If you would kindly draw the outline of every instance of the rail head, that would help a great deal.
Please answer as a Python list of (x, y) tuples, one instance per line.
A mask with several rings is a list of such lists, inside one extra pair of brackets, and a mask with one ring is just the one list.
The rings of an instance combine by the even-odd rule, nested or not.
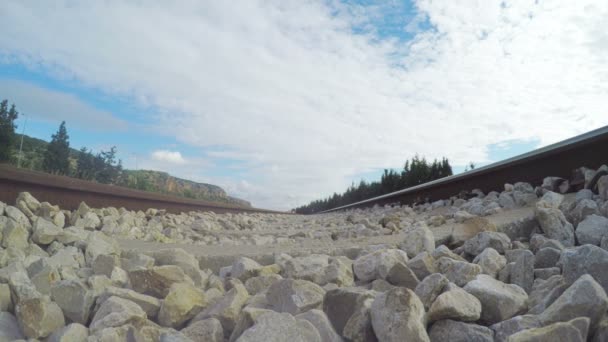
[(565, 151), (584, 146), (600, 140), (608, 139), (608, 125), (580, 135), (516, 156), (465, 172), (459, 174), (438, 179), (422, 184), (386, 194), (361, 201), (319, 212), (318, 214), (326, 213), (354, 208), (360, 207), (371, 206), (381, 201), (401, 196), (407, 194), (421, 192), (428, 189), (448, 184), (476, 178), (482, 175), (485, 175), (517, 165), (528, 163), (540, 159), (559, 154)]

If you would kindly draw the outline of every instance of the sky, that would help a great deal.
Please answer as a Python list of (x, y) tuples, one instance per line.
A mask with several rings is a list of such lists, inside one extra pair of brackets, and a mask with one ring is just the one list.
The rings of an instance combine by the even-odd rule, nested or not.
[(232, 195), (251, 201), (257, 207), (284, 210), (345, 189), (353, 181), (376, 179), (384, 168), (401, 168), (406, 159), (418, 154), (429, 159), (447, 157), (457, 172), (470, 162), (483, 165), (535, 149), (608, 124), (605, 104), (608, 97), (608, 2), (591, 0), (513, 1), (477, 0), (345, 0), (141, 1), (5, 0), (0, 2), (0, 97), (15, 103), (22, 115), (18, 122), (20, 132), (47, 140), (65, 119), (73, 148), (88, 147), (97, 151), (116, 146), (126, 168), (162, 170), (183, 178), (220, 185)]

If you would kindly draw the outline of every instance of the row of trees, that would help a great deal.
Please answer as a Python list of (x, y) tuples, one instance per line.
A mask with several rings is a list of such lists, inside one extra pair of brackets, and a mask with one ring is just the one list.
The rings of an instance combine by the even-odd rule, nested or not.
[(437, 179), (452, 175), (452, 169), (447, 158), (430, 162), (423, 158), (416, 156), (406, 162), (402, 170), (385, 169), (379, 181), (367, 182), (362, 179), (356, 187), (354, 183), (343, 193), (339, 194), (335, 193), (331, 196), (327, 198), (314, 201), (308, 204), (295, 209), (296, 213), (305, 214), (310, 214), (353, 203), (366, 199), (425, 183)]
[[(42, 152), (42, 162), (34, 163), (25, 163), (33, 169), (59, 175), (64, 175), (107, 184), (116, 184), (120, 178), (123, 170), (121, 161), (116, 158), (116, 147), (112, 147), (109, 151), (102, 151), (96, 154), (84, 147), (77, 152), (70, 148), (69, 137), (64, 120), (60, 125), (58, 130)], [(18, 154), (15, 130), (17, 126), (15, 122), (19, 116), (14, 104), (9, 109), (7, 100), (3, 100), (0, 104), (0, 162), (14, 163), (18, 158)]]

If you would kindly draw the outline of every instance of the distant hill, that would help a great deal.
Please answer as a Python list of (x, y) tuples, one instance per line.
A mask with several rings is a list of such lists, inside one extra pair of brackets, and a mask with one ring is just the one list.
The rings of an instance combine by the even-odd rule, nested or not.
[[(226, 192), (220, 187), (212, 184), (200, 183), (171, 176), (165, 172), (146, 170), (123, 170), (121, 175), (115, 185), (146, 191), (216, 202), (227, 203), (250, 207), (250, 203), (244, 200), (228, 196)], [(40, 139), (24, 135), (23, 138), (21, 165), (24, 168), (41, 171), (43, 158), (48, 142)], [(70, 150), (70, 160), (71, 170), (76, 170), (76, 161), (80, 152), (72, 147)], [(17, 134), (14, 148), (15, 154), (13, 158), (13, 164), (17, 164), (18, 157), (21, 140), (21, 134)]]

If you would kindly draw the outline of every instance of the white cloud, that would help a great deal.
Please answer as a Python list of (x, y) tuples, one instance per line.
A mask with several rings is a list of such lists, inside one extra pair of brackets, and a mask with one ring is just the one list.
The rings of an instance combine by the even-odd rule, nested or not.
[(10, 103), (15, 103), (17, 110), (22, 113), (36, 119), (53, 122), (56, 122), (58, 127), (60, 121), (66, 121), (68, 126), (75, 125), (81, 129), (92, 130), (124, 130), (127, 126), (126, 122), (118, 118), (109, 112), (95, 108), (73, 95), (40, 87), (30, 83), (22, 81), (10, 79), (0, 79), (0, 97), (3, 99), (9, 99)]
[(153, 160), (161, 162), (164, 162), (172, 164), (186, 164), (187, 162), (182, 156), (180, 152), (178, 151), (161, 150), (157, 150), (152, 152), (151, 156)]
[[(286, 208), (335, 191), (343, 190), (355, 175), (380, 167), (400, 167), (405, 159), (416, 153), (432, 158), (446, 156), (456, 164), (488, 161), (487, 145), (503, 141), (537, 139), (544, 145), (607, 124), (604, 106), (608, 93), (608, 41), (606, 33), (608, 2), (559, 0), (415, 1), (419, 13), (415, 23), (427, 18), (435, 29), (418, 34), (406, 43), (369, 34), (353, 34), (353, 24), (369, 27), (378, 16), (377, 7), (370, 18), (361, 6), (351, 7), (336, 2), (287, 0), (261, 1), (238, 2), (163, 2), (109, 1), (89, 3), (58, 1), (48, 6), (44, 2), (10, 1), (0, 2), (0, 53), (5, 59), (38, 68), (114, 95), (130, 97), (144, 107), (157, 109), (158, 130), (190, 145), (216, 149), (212, 157), (228, 157), (245, 161), (249, 172), (243, 180), (230, 177), (213, 179), (261, 207)], [(408, 31), (417, 26), (404, 24)], [(244, 179), (249, 187), (239, 186)]]

